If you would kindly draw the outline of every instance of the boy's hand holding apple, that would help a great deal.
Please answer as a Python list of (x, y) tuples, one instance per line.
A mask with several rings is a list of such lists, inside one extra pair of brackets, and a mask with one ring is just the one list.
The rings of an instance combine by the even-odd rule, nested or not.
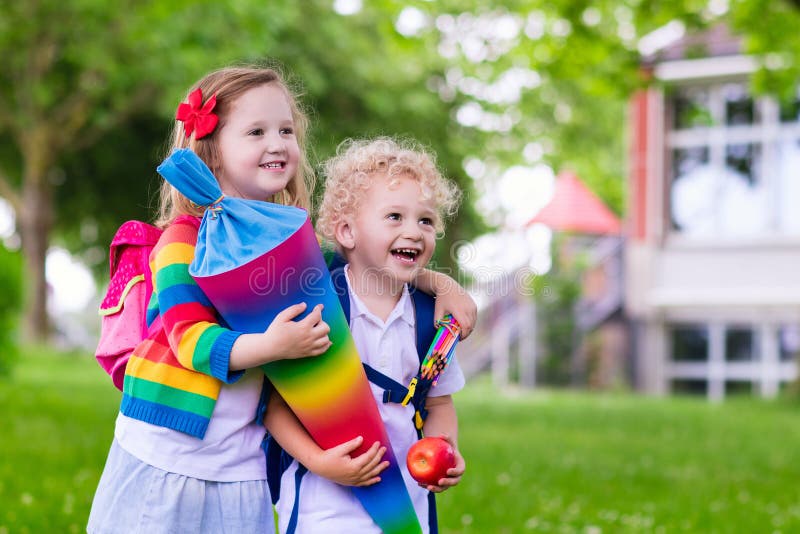
[(420, 485), (430, 491), (438, 493), (458, 484), (465, 470), (465, 461), (448, 436), (426, 437), (419, 440), (409, 449), (407, 457), (407, 466), (411, 475)]

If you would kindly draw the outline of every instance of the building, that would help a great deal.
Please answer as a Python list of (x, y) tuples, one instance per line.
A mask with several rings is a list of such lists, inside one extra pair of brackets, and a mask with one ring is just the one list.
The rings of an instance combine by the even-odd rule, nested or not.
[(684, 38), (647, 59), (645, 70), (658, 82), (631, 98), (630, 166), (625, 255), (625, 307), (633, 329), (636, 383), (642, 390), (657, 394), (692, 391), (717, 399), (742, 390), (771, 398), (796, 378), (800, 341), (800, 164), (800, 97), (788, 103), (751, 95), (748, 79), (759, 66), (756, 58), (741, 54), (741, 43), (722, 26), (698, 37)]

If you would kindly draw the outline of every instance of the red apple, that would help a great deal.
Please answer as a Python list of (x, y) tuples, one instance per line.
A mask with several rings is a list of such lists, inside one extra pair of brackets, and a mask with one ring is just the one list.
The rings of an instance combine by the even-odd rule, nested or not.
[(428, 485), (438, 485), (439, 479), (447, 477), (447, 470), (456, 466), (455, 452), (452, 446), (444, 439), (437, 437), (424, 437), (411, 446), (407, 455), (407, 467), (412, 477), (418, 482)]

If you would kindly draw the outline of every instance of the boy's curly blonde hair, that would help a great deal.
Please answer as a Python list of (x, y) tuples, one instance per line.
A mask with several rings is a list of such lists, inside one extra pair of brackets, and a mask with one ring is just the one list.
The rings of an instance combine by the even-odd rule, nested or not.
[(371, 140), (347, 140), (339, 145), (336, 155), (327, 161), (324, 166), (325, 182), (325, 191), (318, 211), (317, 230), (324, 238), (334, 242), (335, 228), (342, 220), (355, 214), (376, 174), (390, 178), (390, 185), (401, 176), (408, 177), (418, 181), (424, 199), (433, 199), (437, 212), (435, 227), (437, 232), (442, 233), (444, 229), (444, 219), (454, 215), (457, 210), (461, 195), (460, 191), (455, 184), (440, 173), (435, 162), (435, 156), (414, 142), (407, 140), (398, 140), (388, 137), (381, 137)]

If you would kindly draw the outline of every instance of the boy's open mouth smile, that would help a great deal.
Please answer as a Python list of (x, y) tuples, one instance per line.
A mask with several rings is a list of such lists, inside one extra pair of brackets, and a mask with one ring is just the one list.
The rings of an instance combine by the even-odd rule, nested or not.
[(414, 263), (417, 257), (421, 251), (413, 249), (405, 248), (399, 248), (397, 249), (393, 249), (390, 251), (393, 257), (394, 257), (405, 263)]

